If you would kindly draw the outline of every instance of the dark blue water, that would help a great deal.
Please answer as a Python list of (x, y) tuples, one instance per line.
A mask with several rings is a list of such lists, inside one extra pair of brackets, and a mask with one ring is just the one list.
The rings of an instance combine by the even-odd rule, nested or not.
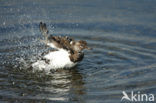
[[(132, 91), (136, 92), (140, 91), (141, 93), (152, 94), (156, 95), (156, 5), (156, 0), (78, 0), (22, 0), (0, 0), (0, 102), (9, 103), (88, 103), (120, 103), (123, 95), (121, 91), (126, 91), (129, 95)], [(85, 58), (79, 63), (77, 67), (68, 70), (64, 69), (47, 74), (43, 72), (32, 72), (30, 69), (31, 63), (37, 60), (43, 52), (47, 52), (48, 48), (38, 40), (43, 37), (42, 36), (39, 31), (38, 25), (40, 21), (45, 22), (50, 30), (50, 33), (56, 35), (64, 35), (71, 36), (78, 40), (86, 40), (93, 50), (89, 51), (85, 51)]]

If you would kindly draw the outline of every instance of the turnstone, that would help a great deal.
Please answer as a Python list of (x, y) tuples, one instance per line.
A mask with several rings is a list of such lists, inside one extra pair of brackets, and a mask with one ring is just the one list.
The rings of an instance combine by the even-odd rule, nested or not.
[(79, 62), (83, 59), (84, 55), (83, 50), (85, 49), (89, 49), (91, 48), (87, 47), (87, 42), (82, 40), (77, 41), (72, 38), (71, 38), (67, 36), (57, 36), (49, 35), (48, 30), (45, 23), (40, 22), (40, 23), (39, 27), (41, 32), (45, 38), (45, 40), (42, 40), (45, 44), (51, 47), (56, 49), (55, 51), (51, 51), (44, 55), (43, 54), (43, 58), (32, 64), (32, 67), (38, 70), (46, 70), (62, 68), (71, 68), (73, 67)]

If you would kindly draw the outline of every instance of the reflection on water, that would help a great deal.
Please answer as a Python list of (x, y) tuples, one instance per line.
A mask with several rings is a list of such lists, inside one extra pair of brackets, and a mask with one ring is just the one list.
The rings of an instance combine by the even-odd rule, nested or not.
[(26, 99), (26, 101), (30, 102), (45, 101), (67, 101), (72, 100), (74, 101), (81, 100), (81, 96), (86, 93), (85, 92), (84, 84), (82, 76), (77, 70), (77, 68), (74, 68), (70, 70), (66, 69), (65, 70), (63, 69), (47, 74), (43, 72), (37, 72), (33, 73), (32, 71), (25, 70), (17, 68), (5, 68), (4, 70), (2, 69), (0, 75), (1, 73), (1, 89), (0, 93), (1, 97), (1, 101), (17, 102), (21, 102)]
[[(51, 103), (55, 102), (62, 103), (117, 103), (121, 102), (122, 92), (123, 90), (130, 94), (131, 91), (145, 93), (156, 94), (156, 80), (155, 76), (156, 72), (156, 28), (155, 20), (156, 8), (155, 9), (156, 1), (152, 0), (143, 0), (142, 2), (135, 0), (132, 1), (128, 0), (84, 0), (75, 1), (71, 0), (66, 1), (60, 0), (17, 0), (4, 0), (0, 2), (0, 79), (0, 102), (20, 102), (31, 103), (38, 102), (42, 103), (46, 102)], [(89, 45), (94, 50), (90, 51), (85, 51), (85, 56), (82, 62), (79, 63), (76, 68), (68, 70), (64, 70), (53, 71), (49, 74), (43, 71), (33, 72), (31, 69), (31, 64), (41, 58), (41, 54), (49, 50), (50, 49), (43, 44), (38, 40), (43, 36), (39, 33), (38, 25), (40, 21), (45, 22), (50, 30), (49, 33), (56, 35), (68, 35), (78, 40), (82, 39), (87, 41)]]

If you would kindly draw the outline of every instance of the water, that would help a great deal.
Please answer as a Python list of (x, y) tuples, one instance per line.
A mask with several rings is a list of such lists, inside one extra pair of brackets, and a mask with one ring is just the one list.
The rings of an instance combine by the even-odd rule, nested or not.
[[(9, 103), (16, 103), (20, 102), (25, 103), (100, 103), (119, 103), (121, 99), (123, 90), (130, 94), (131, 91), (152, 94), (156, 94), (156, 18), (156, 0), (137, 0), (133, 1), (127, 0), (104, 0), (106, 1), (98, 0), (70, 0), (67, 1), (63, 0), (13, 0), (1, 0), (0, 3), (0, 102)], [(38, 59), (42, 53), (50, 49), (43, 44), (38, 39), (43, 37), (39, 31), (38, 25), (40, 21), (46, 22), (51, 34), (58, 35), (64, 35), (71, 36), (78, 40), (86, 40), (93, 50), (89, 51), (85, 51), (85, 57), (82, 62), (79, 63), (77, 67), (69, 70), (64, 69), (47, 74), (43, 72), (33, 72), (30, 68), (30, 64)]]

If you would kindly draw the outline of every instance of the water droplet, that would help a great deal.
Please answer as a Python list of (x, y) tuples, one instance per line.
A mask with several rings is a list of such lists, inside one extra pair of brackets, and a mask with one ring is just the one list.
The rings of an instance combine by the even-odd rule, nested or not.
[(22, 93), (19, 95), (23, 96), (26, 94)]
[(12, 82), (12, 85), (15, 85), (15, 82)]
[(6, 24), (4, 20), (3, 25), (5, 25)]

